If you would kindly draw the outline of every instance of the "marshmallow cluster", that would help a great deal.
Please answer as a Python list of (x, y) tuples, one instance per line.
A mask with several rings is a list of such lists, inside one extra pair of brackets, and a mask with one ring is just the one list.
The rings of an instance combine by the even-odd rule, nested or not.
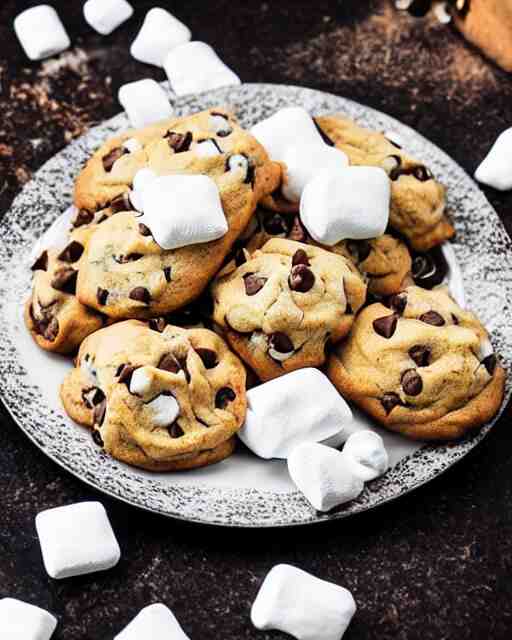
[(51, 614), (40, 608), (22, 601), (10, 598), (4, 598), (0, 600), (0, 637), (5, 640), (50, 640), (57, 625), (57, 619)]
[(36, 528), (40, 543), (44, 565), (48, 574), (54, 579), (61, 579), (108, 569), (116, 565), (120, 558), (120, 549), (103, 505), (97, 502), (84, 502), (46, 510), (36, 516)]
[(240, 84), (240, 79), (217, 55), (213, 48), (204, 42), (194, 41), (176, 47), (170, 50), (164, 61), (164, 67), (173, 90), (179, 96), (192, 93), (196, 93), (216, 89), (221, 87)]
[(125, 0), (87, 0), (83, 7), (83, 11), (86, 22), (99, 33), (103, 35), (108, 35), (133, 15), (133, 7)]
[(190, 640), (184, 632), (171, 610), (163, 604), (157, 603), (144, 608), (140, 612), (125, 629), (115, 636), (114, 640)]
[(267, 575), (252, 606), (251, 618), (255, 627), (262, 630), (275, 629), (287, 633), (300, 640), (341, 640), (356, 611), (356, 605), (352, 594), (346, 589), (333, 583), (322, 580), (291, 565), (282, 564), (274, 567)]
[(352, 421), (352, 413), (347, 404), (326, 376), (315, 368), (304, 368), (289, 373), (251, 389), (247, 393), (248, 406), (245, 422), (238, 434), (239, 438), (257, 455), (263, 458), (287, 458), (295, 447), (303, 442), (320, 442), (341, 434)]
[(142, 214), (140, 221), (149, 228), (156, 243), (165, 250), (173, 249), (194, 244), (203, 243), (218, 239), (227, 233), (228, 227), (217, 186), (211, 178), (205, 175), (182, 175), (178, 174), (158, 177), (147, 168), (136, 173), (134, 181), (134, 191), (131, 196), (132, 202)]
[(55, 9), (48, 5), (38, 5), (22, 12), (14, 19), (14, 26), (15, 32), (27, 56), (32, 60), (41, 60), (61, 52), (70, 47), (70, 39)]
[(171, 117), (173, 113), (173, 108), (166, 93), (156, 81), (149, 78), (125, 84), (120, 87), (118, 94), (119, 101), (126, 112), (132, 126), (136, 128), (142, 128), (148, 125)]
[(475, 179), (480, 182), (501, 191), (512, 190), (512, 127), (500, 134), (487, 155), (477, 169), (475, 173)]
[(136, 59), (142, 62), (162, 67), (165, 59), (171, 49), (189, 41), (191, 37), (191, 33), (188, 27), (166, 10), (157, 7), (148, 11), (143, 24), (136, 38), (131, 46), (130, 53)]

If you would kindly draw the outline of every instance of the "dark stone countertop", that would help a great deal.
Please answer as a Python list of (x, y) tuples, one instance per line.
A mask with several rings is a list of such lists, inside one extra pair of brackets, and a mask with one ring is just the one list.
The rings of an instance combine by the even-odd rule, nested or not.
[[(98, 494), (52, 463), (26, 437), (1, 409), (2, 445), (0, 452), (0, 595), (21, 598), (52, 610), (60, 620), (55, 640), (110, 640), (144, 605), (161, 600), (171, 607), (192, 639), (278, 638), (284, 635), (256, 631), (250, 624), (249, 610), (263, 576), (277, 562), (289, 562), (352, 589), (359, 610), (345, 637), (349, 640), (482, 640), (508, 640), (512, 635), (512, 434), (509, 427), (510, 409), (480, 447), (439, 479), (389, 505), (349, 520), (303, 528), (255, 531), (218, 529), (172, 521), (136, 510)], [(298, 84), (343, 95), (390, 113), (420, 131), (456, 159), (469, 173), (473, 171), (498, 133), (512, 124), (512, 79), (488, 62), (449, 27), (397, 14), (387, 0), (327, 0), (235, 3), (231, 0), (163, 2), (159, 5), (169, 8), (191, 28), (195, 38), (208, 41), (245, 81)], [(146, 76), (164, 79), (163, 72), (130, 59), (128, 48), (146, 11), (154, 2), (132, 0), (137, 15), (107, 38), (92, 32), (81, 16), (82, 1), (55, 1), (72, 39), (73, 49), (44, 63), (28, 63), (11, 29), (14, 15), (37, 2), (4, 0), (0, 7), (0, 214), (5, 212), (16, 193), (40, 165), (73, 138), (119, 110), (116, 98), (118, 85)], [(43, 569), (33, 521), (38, 510), (86, 499), (100, 499), (107, 507), (124, 554), (119, 565), (109, 572), (59, 582), (49, 579)], [(486, 193), (511, 232), (512, 194)]]

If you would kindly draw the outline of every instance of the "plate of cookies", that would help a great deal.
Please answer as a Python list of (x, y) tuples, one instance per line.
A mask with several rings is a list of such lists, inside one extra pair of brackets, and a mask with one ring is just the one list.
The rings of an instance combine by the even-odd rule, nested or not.
[(172, 118), (133, 129), (124, 113), (90, 130), (47, 162), (26, 185), (0, 224), (0, 334), (2, 386), (0, 396), (18, 425), (46, 455), (93, 487), (143, 509), (190, 521), (229, 526), (256, 527), (298, 525), (343, 518), (385, 503), (427, 482), (461, 459), (486, 436), (511, 395), (507, 372), (512, 361), (512, 245), (498, 217), (478, 187), (448, 155), (413, 130), (386, 115), (348, 99), (304, 88), (259, 84), (246, 84), (178, 98), (164, 85), (173, 107)]

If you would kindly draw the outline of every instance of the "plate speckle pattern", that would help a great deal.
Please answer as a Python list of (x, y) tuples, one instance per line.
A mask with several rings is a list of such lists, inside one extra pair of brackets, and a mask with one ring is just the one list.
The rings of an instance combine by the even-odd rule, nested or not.
[[(26, 186), (0, 224), (0, 370), (2, 381), (0, 396), (20, 427), (45, 453), (66, 469), (93, 486), (115, 497), (140, 507), (176, 518), (219, 525), (256, 527), (304, 524), (346, 517), (389, 501), (432, 479), (464, 456), (485, 437), (492, 425), (488, 424), (477, 434), (453, 445), (425, 446), (401, 461), (383, 477), (369, 484), (358, 499), (329, 514), (318, 514), (298, 492), (275, 492), (241, 488), (214, 488), (199, 484), (195, 486), (176, 486), (155, 476), (136, 474), (128, 467), (108, 457), (94, 446), (87, 431), (70, 429), (61, 413), (52, 408), (41, 391), (44, 381), (21, 365), (17, 345), (23, 325), (11, 322), (13, 317), (22, 317), (18, 311), (30, 288), (30, 257), (32, 246), (57, 216), (66, 210), (72, 199), (73, 180), (84, 162), (106, 137), (126, 128), (128, 124), (124, 114), (120, 114), (72, 143), (44, 165)], [(512, 245), (496, 213), (475, 184), (452, 159), (417, 133), (388, 116), (340, 97), (302, 88), (261, 84), (222, 89), (205, 94), (177, 99), (170, 93), (177, 114), (182, 115), (206, 108), (226, 104), (234, 107), (243, 125), (250, 126), (283, 106), (302, 105), (313, 114), (340, 112), (371, 128), (398, 132), (404, 139), (408, 151), (425, 161), (448, 188), (448, 209), (457, 231), (456, 241), (452, 245), (462, 272), (468, 309), (475, 311), (491, 333), (492, 342), (509, 372), (512, 362)], [(510, 378), (507, 382), (506, 402), (511, 395)]]

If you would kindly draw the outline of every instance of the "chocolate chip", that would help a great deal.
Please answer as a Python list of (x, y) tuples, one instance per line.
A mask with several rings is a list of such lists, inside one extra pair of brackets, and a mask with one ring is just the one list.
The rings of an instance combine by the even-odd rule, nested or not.
[(495, 354), (490, 354), (483, 359), (481, 363), (484, 365), (488, 372), (491, 377), (494, 373), (497, 365), (497, 358)]
[(383, 162), (383, 167), (388, 174), (390, 180), (395, 181), (398, 179), (401, 174), (401, 157), (397, 155), (390, 155), (385, 158)]
[(257, 276), (256, 274), (250, 273), (243, 276), (246, 294), (248, 296), (252, 296), (258, 293), (264, 286), (267, 280), (266, 278)]
[(396, 148), (398, 149), (402, 149), (402, 146), (397, 143), (397, 142), (392, 140), (386, 136), (385, 135), (386, 140)]
[(438, 313), (432, 310), (422, 314), (419, 318), (419, 320), (428, 324), (435, 326), (444, 326), (445, 322), (444, 318)]
[(138, 227), (139, 233), (143, 236), (149, 236), (151, 235), (151, 231), (150, 230), (145, 224), (141, 223), (139, 223)]
[(385, 338), (388, 339), (392, 337), (396, 329), (397, 323), (399, 317), (397, 313), (393, 313), (393, 314), (376, 319), (373, 322), (373, 327), (376, 333)]
[(289, 229), (287, 223), (285, 219), (281, 214), (276, 213), (266, 217), (263, 221), (263, 226), (266, 232), (270, 235), (286, 235)]
[(314, 285), (315, 281), (315, 277), (312, 271), (305, 264), (298, 264), (292, 268), (288, 282), (291, 290), (304, 293), (309, 291)]
[(202, 361), (206, 369), (211, 369), (217, 366), (218, 362), (217, 355), (215, 351), (207, 348), (197, 348), (196, 352)]
[(176, 153), (184, 152), (189, 150), (192, 142), (193, 137), (191, 132), (189, 131), (184, 134), (182, 134), (175, 132), (169, 131), (166, 135), (169, 145), (174, 151)]
[(43, 330), (43, 334), (44, 338), (50, 342), (55, 341), (59, 332), (59, 325), (58, 321), (55, 317), (51, 317)]
[(294, 219), (288, 237), (291, 240), (299, 242), (306, 242), (308, 238), (307, 232), (301, 221), (298, 215), (294, 217)]
[(289, 337), (285, 333), (281, 332), (275, 332), (269, 336), (269, 347), (280, 353), (289, 353), (294, 351), (294, 347), (293, 343)]
[(82, 398), (87, 408), (91, 409), (95, 406), (100, 404), (105, 399), (105, 395), (101, 389), (97, 387), (92, 387), (82, 391)]
[(407, 305), (407, 294), (393, 294), (389, 299), (388, 305), (392, 309), (399, 314), (403, 313)]
[(170, 437), (175, 439), (183, 436), (184, 432), (177, 422), (175, 422), (166, 428)]
[(322, 138), (325, 144), (329, 146), (335, 146), (335, 144), (333, 140), (322, 130), (315, 118), (312, 118), (314, 124), (318, 132)]
[(31, 268), (32, 271), (40, 270), (45, 271), (47, 271), (48, 267), (48, 253), (45, 249), (41, 254), (34, 263)]
[(433, 175), (429, 169), (423, 165), (419, 165), (412, 170), (412, 175), (420, 181), (424, 182), (433, 179)]
[(105, 417), (107, 404), (105, 397), (99, 404), (95, 405), (93, 413), (93, 419), (95, 425), (99, 425), (101, 427), (104, 421)]
[(140, 302), (145, 304), (149, 304), (151, 300), (151, 295), (148, 289), (142, 286), (138, 286), (131, 290), (129, 294), (129, 298), (135, 301)]
[(125, 384), (129, 387), (130, 385), (132, 376), (137, 367), (129, 364), (124, 364), (119, 367), (117, 371), (118, 383)]
[(114, 260), (118, 263), (120, 264), (124, 264), (138, 260), (142, 258), (144, 254), (136, 253), (131, 253), (126, 255), (114, 256)]
[(128, 153), (128, 149), (120, 148), (121, 147), (111, 150), (107, 155), (103, 157), (102, 161), (105, 172), (110, 172), (115, 162), (124, 155)]
[(413, 369), (409, 369), (404, 372), (401, 377), (401, 381), (402, 387), (406, 395), (412, 396), (416, 396), (420, 394), (423, 388), (423, 383), (420, 375)]
[(59, 254), (58, 259), (65, 262), (72, 263), (77, 262), (83, 254), (84, 249), (83, 245), (75, 241), (73, 241)]
[(100, 447), (102, 448), (104, 447), (104, 443), (101, 434), (98, 429), (93, 429), (91, 433), (92, 438), (95, 444)]
[(160, 369), (176, 374), (180, 371), (181, 367), (178, 361), (171, 353), (167, 353), (162, 356), (157, 366)]
[(389, 392), (384, 394), (380, 401), (384, 408), (387, 415), (397, 406), (402, 404), (400, 398), (397, 394), (392, 392)]
[(55, 289), (74, 295), (76, 292), (76, 284), (78, 272), (71, 267), (60, 267), (55, 273), (51, 285)]
[(301, 265), (310, 266), (310, 263), (306, 252), (302, 249), (298, 249), (294, 254), (292, 258), (292, 266)]
[(415, 17), (424, 17), (430, 11), (431, 5), (432, 0), (412, 0), (411, 4), (409, 5), (407, 9), (410, 14)]
[(365, 261), (371, 253), (372, 247), (370, 243), (365, 240), (360, 241), (347, 241), (347, 247), (350, 252), (356, 259), (356, 261), (360, 263)]
[(73, 223), (73, 226), (76, 228), (89, 224), (93, 221), (94, 217), (94, 213), (85, 209), (80, 209), (77, 214)]
[(418, 367), (425, 367), (430, 364), (431, 354), (431, 350), (427, 347), (423, 345), (415, 345), (409, 349), (409, 355)]
[(132, 211), (134, 208), (130, 200), (129, 194), (130, 193), (126, 192), (113, 199), (110, 204), (110, 208), (114, 214), (123, 211)]
[(234, 401), (236, 397), (235, 392), (231, 388), (227, 387), (222, 387), (216, 394), (215, 403), (216, 408), (224, 409), (228, 403)]
[(240, 248), (235, 254), (234, 258), (235, 262), (235, 265), (238, 267), (247, 262), (247, 260), (244, 249)]
[(171, 281), (171, 274), (172, 268), (170, 267), (165, 267), (163, 270), (165, 279), (167, 283), (170, 283)]
[(97, 300), (99, 305), (104, 305), (106, 304), (109, 293), (109, 291), (98, 286), (96, 294)]
[(167, 325), (166, 319), (163, 317), (157, 317), (159, 318), (154, 318), (149, 320), (149, 325), (150, 329), (162, 333)]
[(452, 320), (455, 325), (460, 325), (459, 320), (457, 316), (455, 314), (451, 313), (451, 316)]
[(448, 271), (448, 265), (440, 247), (436, 247), (428, 252), (422, 253), (417, 253), (413, 254), (412, 269), (411, 269), (414, 282), (423, 288), (430, 289), (442, 283)]

